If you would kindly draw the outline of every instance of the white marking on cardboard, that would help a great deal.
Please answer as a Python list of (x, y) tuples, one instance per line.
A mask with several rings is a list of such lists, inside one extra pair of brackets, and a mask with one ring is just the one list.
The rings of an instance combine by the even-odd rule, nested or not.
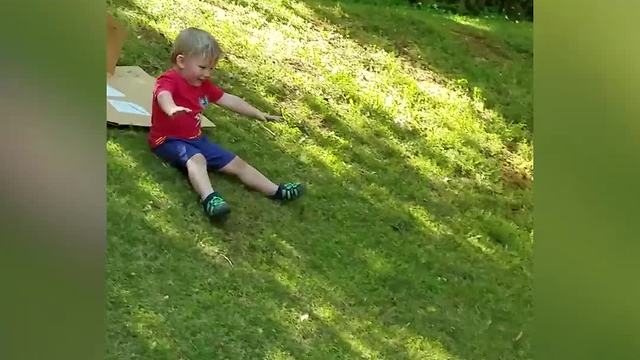
[(146, 116), (150, 116), (149, 112), (141, 106), (132, 102), (108, 99), (109, 103), (119, 112), (132, 114), (137, 115)]
[(108, 85), (107, 86), (107, 97), (125, 97), (125, 95), (121, 92), (114, 88)]

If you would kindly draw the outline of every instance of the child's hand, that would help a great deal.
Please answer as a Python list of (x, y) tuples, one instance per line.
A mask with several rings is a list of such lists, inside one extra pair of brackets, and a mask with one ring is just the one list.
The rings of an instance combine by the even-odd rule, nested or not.
[(281, 116), (271, 115), (266, 115), (265, 117), (266, 121), (279, 121), (283, 118)]
[(281, 116), (270, 115), (268, 114), (260, 113), (257, 118), (262, 121), (279, 121), (281, 120)]
[(179, 106), (175, 106), (169, 110), (168, 115), (172, 117), (182, 113), (190, 113), (191, 111), (191, 109)]

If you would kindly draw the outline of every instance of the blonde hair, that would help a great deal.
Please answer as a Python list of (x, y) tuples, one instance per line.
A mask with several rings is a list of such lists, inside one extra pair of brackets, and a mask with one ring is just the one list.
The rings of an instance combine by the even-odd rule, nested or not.
[(178, 55), (191, 56), (203, 56), (208, 60), (216, 62), (222, 55), (222, 51), (216, 39), (208, 32), (194, 27), (190, 27), (181, 31), (174, 42), (171, 57), (171, 61), (174, 65)]

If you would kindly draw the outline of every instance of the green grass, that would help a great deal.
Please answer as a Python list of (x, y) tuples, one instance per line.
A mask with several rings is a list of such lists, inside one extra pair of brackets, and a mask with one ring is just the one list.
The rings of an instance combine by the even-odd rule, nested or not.
[(267, 125), (276, 138), (255, 122), (212, 107), (205, 114), (218, 125), (209, 137), (240, 155), (276, 181), (301, 180), (309, 191), (299, 202), (281, 206), (247, 190), (235, 180), (212, 173), (214, 184), (234, 209), (229, 222), (222, 227), (208, 223), (185, 177), (156, 159), (147, 148), (144, 130), (108, 129), (108, 203), (107, 310), (109, 359), (338, 359), (368, 358), (403, 359), (530, 359), (532, 231), (532, 25), (511, 23), (495, 18), (472, 18), (440, 14), (404, 6), (380, 7), (346, 1), (338, 5), (328, 1), (262, 0), (226, 1), (108, 0), (108, 9), (130, 27), (120, 63), (140, 66), (154, 76), (166, 68), (171, 39), (185, 26), (200, 26), (217, 36), (227, 54), (214, 75), (219, 85), (268, 111), (283, 113), (284, 122)]

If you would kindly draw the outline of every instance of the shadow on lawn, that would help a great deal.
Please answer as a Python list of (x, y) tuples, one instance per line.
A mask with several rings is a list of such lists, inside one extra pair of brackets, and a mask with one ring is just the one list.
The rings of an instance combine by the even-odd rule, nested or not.
[[(144, 354), (157, 358), (207, 358), (223, 355), (234, 358), (261, 358), (279, 349), (297, 358), (359, 357), (363, 355), (344, 338), (355, 331), (366, 333), (358, 338), (362, 345), (386, 358), (413, 358), (407, 344), (397, 343), (392, 337), (404, 332), (441, 345), (448, 356), (464, 359), (516, 357), (515, 352), (528, 352), (528, 339), (513, 340), (529, 317), (529, 279), (520, 262), (505, 251), (488, 256), (465, 240), (469, 232), (485, 233), (493, 226), (482, 219), (465, 218), (466, 209), (477, 207), (494, 208), (496, 217), (510, 224), (510, 200), (473, 183), (467, 189), (454, 189), (440, 180), (426, 179), (400, 153), (373, 132), (354, 131), (337, 112), (309, 97), (306, 104), (328, 119), (331, 129), (354, 146), (340, 149), (340, 157), (358, 170), (339, 176), (319, 158), (310, 157), (311, 167), (294, 156), (302, 148), (284, 149), (266, 139), (250, 137), (228, 120), (220, 119), (214, 138), (224, 146), (243, 150), (242, 155), (272, 176), (293, 176), (313, 180), (309, 193), (300, 204), (279, 208), (276, 215), (258, 211), (273, 204), (265, 204), (256, 196), (245, 195), (247, 206), (240, 206), (227, 230), (212, 230), (212, 239), (192, 239), (193, 228), (206, 226), (196, 202), (184, 202), (189, 183), (174, 170), (162, 166), (147, 149), (138, 132), (114, 131), (110, 139), (141, 165), (137, 170), (112, 158), (110, 171), (135, 180), (141, 171), (148, 175), (175, 204), (143, 210), (142, 205), (125, 201), (130, 193), (147, 191), (134, 185), (109, 182), (109, 234), (109, 258), (119, 260), (108, 263), (109, 333), (124, 344), (110, 342), (113, 352)], [(292, 323), (282, 323), (282, 309), (294, 309), (296, 313), (309, 313), (312, 305), (304, 294), (296, 293), (275, 277), (274, 271), (296, 278), (296, 270), (326, 289), (321, 295), (313, 295), (338, 310), (346, 320), (329, 324), (311, 312), (311, 331), (301, 344), (290, 331)], [(126, 50), (133, 46), (149, 46), (143, 53), (154, 59), (167, 59), (170, 46), (164, 37), (142, 24), (133, 24), (146, 42), (132, 41), (125, 45), (123, 63), (140, 65), (154, 76), (165, 67), (151, 59), (141, 63)], [(231, 269), (221, 257), (206, 256), (199, 243), (226, 248), (236, 265)], [(306, 128), (310, 140), (321, 146), (334, 146), (315, 128)], [(410, 205), (426, 209), (434, 219), (435, 226), (426, 223), (409, 210)], [(434, 158), (442, 166), (452, 166), (442, 154), (423, 146), (421, 155)], [(155, 313), (160, 320), (147, 324), (158, 331), (145, 331), (139, 311)], [(391, 185), (398, 174), (384, 173), (390, 169), (401, 169), (405, 183)], [(265, 102), (245, 90), (243, 94), (249, 101), (265, 108)], [(230, 180), (223, 178), (217, 181), (225, 191), (233, 193)], [(262, 165), (271, 154), (281, 154), (273, 162), (287, 166)], [(514, 243), (515, 249), (525, 259), (531, 254)], [(203, 328), (204, 318), (216, 324), (215, 328)], [(157, 199), (147, 192), (145, 203), (157, 203)], [(251, 146), (236, 147), (236, 142), (254, 141)], [(282, 249), (283, 244), (293, 247), (296, 256)], [(137, 224), (136, 232), (131, 233), (125, 224)], [(287, 231), (278, 231), (278, 221), (287, 225)], [(383, 119), (380, 126), (390, 128), (395, 125)], [(369, 330), (357, 328), (369, 322)], [(272, 84), (274, 89), (283, 88), (284, 84)], [(162, 346), (163, 331), (168, 339)], [(163, 298), (168, 293), (171, 305)]]
[[(360, 357), (340, 335), (318, 317), (311, 315), (315, 332), (304, 345), (295, 341), (286, 326), (273, 316), (286, 307), (300, 314), (311, 312), (303, 299), (292, 294), (270, 274), (244, 266), (232, 267), (214, 252), (206, 252), (187, 236), (191, 233), (183, 228), (175, 228), (176, 234), (169, 234), (161, 227), (174, 225), (180, 221), (156, 223), (150, 220), (149, 211), (121, 200), (132, 190), (131, 186), (111, 183), (110, 187), (109, 214), (111, 221), (110, 232), (119, 233), (117, 220), (138, 226), (124, 238), (109, 237), (109, 259), (119, 259), (108, 264), (108, 319), (110, 354), (111, 358), (178, 359), (207, 359), (218, 358), (251, 359), (264, 358), (273, 350), (281, 350), (297, 358), (316, 358), (326, 353), (326, 347), (319, 346), (322, 341), (347, 358)], [(110, 170), (131, 172), (126, 176), (137, 177), (141, 173), (121, 167), (114, 161)], [(157, 201), (152, 194), (146, 193), (146, 197), (137, 199), (144, 203)], [(167, 191), (168, 196), (181, 197), (179, 193)], [(149, 169), (155, 173), (163, 170)]]
[[(123, 234), (131, 224), (143, 224), (135, 233), (128, 232), (126, 238), (110, 238), (109, 257), (119, 261), (109, 264), (110, 324), (123, 324), (135, 313), (122, 312), (122, 293), (112, 291), (121, 287), (137, 294), (129, 302), (143, 299), (149, 303), (136, 304), (139, 308), (163, 314), (176, 346), (165, 349), (173, 357), (183, 353), (189, 358), (207, 358), (215, 354), (224, 354), (232, 358), (263, 358), (275, 347), (300, 358), (342, 355), (346, 358), (362, 357), (344, 338), (354, 330), (349, 324), (338, 330), (314, 316), (305, 294), (292, 295), (268, 269), (284, 271), (294, 278), (299, 270), (312, 283), (320, 283), (326, 292), (319, 297), (346, 317), (362, 323), (374, 322), (358, 340), (367, 348), (387, 358), (412, 358), (404, 344), (394, 343), (390, 334), (403, 329), (430, 342), (436, 341), (449, 353), (461, 359), (475, 359), (487, 353), (511, 353), (510, 341), (520, 329), (511, 323), (517, 315), (502, 306), (504, 302), (521, 303), (507, 294), (518, 294), (528, 281), (506, 264), (481, 254), (473, 247), (423, 224), (402, 208), (370, 200), (360, 193), (367, 191), (363, 182), (325, 198), (322, 192), (335, 189), (317, 184), (303, 201), (305, 214), (300, 216), (300, 205), (278, 208), (277, 221), (287, 225), (287, 233), (274, 228), (274, 219), (248, 210), (234, 213), (237, 221), (221, 231), (212, 231), (212, 238), (204, 241), (213, 246), (225, 241), (218, 237), (234, 236), (234, 232), (246, 235), (228, 245), (228, 255), (242, 265), (230, 269), (222, 259), (204, 257), (196, 239), (191, 239), (192, 226), (206, 226), (196, 202), (173, 204), (189, 213), (184, 220), (170, 212), (157, 222), (173, 229), (167, 231), (144, 216), (147, 211), (162, 212), (162, 208), (145, 210), (142, 205), (155, 200), (152, 196), (137, 200), (139, 207), (127, 200), (127, 194), (144, 189), (110, 183), (109, 223), (122, 221), (122, 231), (110, 226), (109, 233)], [(109, 172), (130, 171), (124, 178), (140, 177), (140, 170), (149, 175), (170, 200), (182, 198), (189, 185), (177, 172), (159, 164), (135, 170), (127, 170), (125, 164), (115, 165)], [(303, 345), (298, 343), (275, 314), (283, 308), (295, 309), (296, 314), (311, 313), (315, 329)], [(273, 252), (280, 253), (281, 242), (294, 248), (298, 255), (293, 262), (300, 268), (279, 270)], [(110, 138), (143, 165), (150, 153), (117, 138)], [(311, 176), (333, 184), (345, 181), (317, 162)], [(189, 335), (188, 326), (205, 320), (215, 322), (216, 329), (196, 327)], [(231, 193), (228, 178), (218, 178), (217, 183), (226, 194)], [(366, 252), (375, 253), (382, 265), (373, 266)], [(168, 293), (173, 304), (169, 309), (159, 298)], [(166, 185), (166, 178), (177, 178), (181, 184)], [(149, 343), (160, 339), (144, 339), (139, 336), (135, 342)], [(270, 332), (271, 336), (256, 333), (257, 329)], [(189, 347), (190, 338), (202, 339)], [(270, 144), (265, 141), (259, 144), (264, 150)], [(493, 349), (481, 348), (483, 343), (492, 345)], [(127, 276), (132, 270), (138, 275), (131, 278)], [(296, 173), (306, 166), (299, 163)], [(256, 200), (246, 199), (249, 206)], [(216, 345), (218, 338), (227, 339)]]

